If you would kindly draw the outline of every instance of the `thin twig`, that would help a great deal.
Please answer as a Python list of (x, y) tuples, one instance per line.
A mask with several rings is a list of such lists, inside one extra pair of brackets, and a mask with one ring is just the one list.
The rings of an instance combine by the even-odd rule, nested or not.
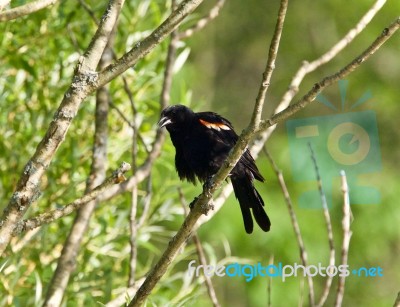
[(162, 130), (158, 130), (151, 150), (147, 157), (145, 161), (137, 170), (135, 174), (126, 181), (120, 185), (112, 187), (103, 194), (99, 196), (99, 201), (105, 201), (127, 191), (131, 190), (134, 185), (136, 185), (146, 179), (149, 175), (151, 171), (154, 162), (161, 152), (162, 147), (165, 138), (165, 134)]
[[(116, 109), (120, 116), (124, 118), (128, 121), (129, 125), (133, 130), (133, 133), (136, 137), (142, 144), (147, 154), (151, 153), (150, 152), (145, 141), (140, 133), (140, 130), (137, 124), (136, 117), (136, 115), (138, 112), (136, 108), (133, 96), (133, 94), (130, 89), (126, 78), (123, 74), (121, 77), (123, 81), (123, 86), (124, 90), (128, 97), (130, 103), (133, 119), (131, 124), (117, 107)], [(135, 171), (137, 168), (137, 166), (135, 161)], [(113, 51), (114, 58), (115, 60), (115, 54)], [(133, 148), (133, 150), (137, 150), (138, 149)]]
[(90, 16), (96, 25), (99, 25), (99, 21), (94, 12), (84, 0), (78, 0), (81, 5), (86, 11)]
[(133, 124), (117, 106), (111, 101), (110, 102), (110, 107), (115, 110), (124, 122), (131, 128), (132, 128), (134, 134), (137, 133), (137, 137), (140, 141), (147, 154), (151, 153), (150, 152), (150, 151), (147, 146), (147, 145), (142, 137), (140, 133), (135, 132), (135, 128), (136, 129)]
[(219, 15), (219, 13), (225, 2), (225, 0), (218, 0), (214, 7), (213, 7), (205, 17), (200, 19), (194, 26), (189, 28), (184, 31), (178, 33), (177, 36), (177, 40), (182, 40), (186, 39), (190, 37), (195, 33), (199, 31), (205, 27), (205, 26)]
[[(138, 196), (138, 185), (134, 185), (132, 189), (131, 196), (131, 205), (129, 218), (130, 232), (130, 239), (129, 237), (130, 248), (129, 274), (128, 281), (128, 287), (133, 287), (135, 283), (135, 279), (137, 263), (137, 235), (138, 231), (136, 219), (137, 212)], [(136, 153), (134, 147), (132, 150), (132, 159), (135, 164), (136, 158)], [(135, 142), (135, 138), (133, 138), (133, 142)]]
[(61, 208), (46, 212), (35, 217), (24, 220), (18, 223), (15, 229), (13, 234), (14, 236), (19, 234), (22, 232), (30, 230), (52, 222), (65, 216), (70, 214), (87, 203), (95, 199), (112, 185), (122, 183), (125, 179), (124, 174), (130, 170), (130, 163), (123, 162), (119, 168), (113, 172), (113, 174), (109, 177), (100, 185), (94, 189), (90, 192)]
[(127, 117), (124, 113), (124, 112), (119, 109), (113, 102), (110, 102), (110, 107), (114, 109), (125, 123), (133, 130), (135, 130), (135, 128), (133, 124)]
[[(263, 151), (267, 157), (274, 171), (278, 178), (279, 183), (282, 190), (289, 213), (291, 221), (295, 234), (299, 248), (300, 254), (300, 258), (303, 266), (307, 268), (308, 256), (301, 233), (301, 232), (293, 206), (290, 195), (288, 190), (282, 173), (273, 159), (266, 148), (263, 148)], [(307, 279), (309, 290), (309, 297), (310, 305), (314, 307), (314, 300), (315, 302), (314, 294), (314, 290), (313, 281), (311, 276), (307, 275)]]
[[(331, 220), (328, 207), (327, 205), (326, 196), (323, 190), (322, 181), (320, 174), (316, 156), (312, 147), (311, 143), (309, 141), (308, 145), (310, 150), (311, 156), (312, 161), (316, 172), (317, 182), (322, 204), (323, 212), (327, 229), (329, 248), (330, 253), (329, 260), (329, 266), (331, 267), (335, 265), (335, 251), (334, 244), (332, 227)], [(324, 288), (320, 299), (317, 306), (323, 306), (329, 294), (331, 287), (333, 278), (333, 274), (326, 274), (328, 275), (326, 279)]]
[(146, 195), (142, 198), (143, 202), (143, 208), (142, 213), (138, 222), (137, 223), (137, 227), (140, 228), (143, 226), (148, 217), (148, 214), (150, 207), (152, 196), (152, 176), (150, 172), (147, 179), (146, 190)]
[(134, 286), (126, 288), (125, 290), (114, 299), (111, 301), (110, 301), (103, 306), (107, 307), (116, 307), (125, 306), (127, 298), (132, 297), (136, 292), (143, 282), (145, 278), (143, 277), (136, 281)]
[(5, 21), (9, 21), (24, 16), (31, 14), (47, 7), (57, 2), (57, 0), (38, 0), (7, 10), (3, 12), (0, 12), (0, 22)]
[(344, 78), (354, 71), (356, 69), (379, 49), (400, 27), (400, 17), (399, 17), (387, 27), (383, 31), (375, 40), (371, 45), (366, 48), (363, 52), (344, 67), (335, 73), (324, 78), (313, 86), (304, 96), (295, 103), (289, 106), (282, 111), (277, 113), (270, 118), (261, 122), (258, 132), (261, 132), (278, 123), (288, 118), (311, 103), (321, 91), (339, 80)]
[(305, 281), (305, 277), (301, 277), (299, 283), (299, 294), (298, 303), (298, 307), (303, 307), (304, 305), (304, 295)]
[[(321, 178), (317, 161), (315, 153), (310, 142), (308, 142), (308, 146), (310, 151), (311, 159), (313, 163), (316, 175), (317, 183), (318, 188), (321, 199), (321, 203), (324, 210), (328, 210), (327, 200), (326, 201), (326, 196), (323, 190), (322, 182), (322, 178)], [(329, 211), (328, 211), (328, 215), (329, 215)]]
[(138, 60), (142, 58), (147, 54), (164, 39), (174, 30), (176, 29), (186, 16), (192, 13), (204, 0), (183, 0), (178, 6), (163, 23), (148, 36), (136, 44), (133, 48), (111, 65), (99, 73), (96, 87), (107, 83), (137, 63)]
[[(208, 266), (207, 265), (207, 262), (203, 248), (199, 237), (197, 233), (198, 232), (193, 232), (192, 237), (192, 239), (195, 245), (200, 264), (204, 267)], [(220, 305), (218, 301), (214, 287), (210, 277), (206, 274), (203, 274), (208, 294), (214, 307), (219, 307)], [(188, 212), (188, 207), (181, 188), (179, 186), (178, 190), (180, 201), (183, 208), (186, 216), (187, 216)]]
[(278, 53), (279, 46), (280, 40), (282, 34), (284, 22), (287, 10), (288, 4), (288, 0), (281, 0), (276, 24), (272, 39), (270, 45), (267, 63), (266, 66), (256, 100), (252, 117), (251, 121), (251, 125), (248, 127), (255, 130), (258, 130), (261, 119), (266, 94), (269, 87), (272, 74), (275, 68), (275, 63)]
[(36, 228), (26, 232), (24, 236), (14, 244), (11, 241), (12, 250), (14, 254), (18, 254), (30, 241), (40, 230), (40, 228)]
[[(353, 41), (355, 37), (364, 30), (386, 1), (387, 0), (378, 0), (360, 20), (354, 28), (350, 29), (348, 33), (338, 42), (330, 48), (327, 52), (311, 62), (305, 61), (295, 74), (290, 83), (288, 89), (282, 97), (280, 102), (274, 111), (274, 115), (288, 107), (293, 98), (298, 92), (301, 84), (306, 75), (310, 73), (331, 60), (341, 51)], [(276, 126), (272, 126), (267, 130), (269, 135), (275, 130)]]
[[(135, 283), (135, 279), (137, 262), (137, 235), (138, 231), (136, 217), (137, 213), (138, 197), (138, 185), (133, 185), (131, 193), (131, 202), (129, 219), (130, 233), (130, 239), (129, 241), (131, 246), (130, 253), (128, 287), (132, 287)], [(132, 126), (133, 130), (132, 139), (132, 151), (131, 155), (133, 168), (133, 173), (136, 173), (137, 169), (138, 137), (139, 136), (136, 117), (137, 114), (132, 95), (130, 95), (130, 91), (128, 91), (128, 96), (131, 103), (132, 113)]]
[[(271, 307), (272, 305), (272, 276), (269, 276), (267, 283), (267, 307)], [(271, 255), (269, 259), (269, 265), (273, 265), (274, 261), (274, 255)]]
[[(166, 108), (170, 103), (170, 95), (172, 86), (173, 72), (173, 68), (175, 63), (176, 57), (177, 43), (178, 45), (179, 40), (177, 37), (177, 30), (173, 30), (170, 35), (170, 41), (168, 46), (168, 50), (166, 60), (164, 72), (162, 88), (160, 96), (160, 109), (162, 110)], [(174, 11), (177, 5), (176, 0), (172, 0), (172, 10)]]
[[(343, 217), (342, 221), (343, 237), (341, 253), (341, 265), (346, 267), (348, 260), (348, 255), (350, 240), (352, 233), (350, 229), (351, 210), (350, 208), (349, 191), (345, 172), (343, 170), (340, 172), (343, 197)], [(342, 305), (344, 295), (345, 283), (346, 275), (341, 275), (343, 276), (339, 276), (339, 280), (336, 298), (335, 301), (334, 306), (337, 307), (343, 306)]]

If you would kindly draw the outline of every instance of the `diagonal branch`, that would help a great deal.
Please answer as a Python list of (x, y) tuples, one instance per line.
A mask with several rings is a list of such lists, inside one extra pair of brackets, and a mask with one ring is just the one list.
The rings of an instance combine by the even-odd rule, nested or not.
[[(198, 235), (197, 232), (193, 232), (193, 234), (192, 239), (195, 245), (200, 264), (204, 267), (208, 266), (207, 265), (207, 262), (202, 244)], [(207, 290), (209, 296), (213, 306), (216, 307), (220, 307), (220, 305), (216, 295), (215, 289), (211, 280), (211, 277), (206, 274), (203, 274)], [(188, 207), (181, 188), (178, 188), (179, 197), (181, 202), (181, 204), (185, 213), (185, 215), (188, 215)]]
[(269, 87), (272, 74), (275, 68), (275, 62), (277, 57), (279, 44), (282, 32), (288, 4), (288, 0), (282, 0), (281, 2), (277, 21), (269, 50), (268, 61), (264, 72), (261, 84), (256, 101), (252, 117), (250, 127), (254, 128), (255, 130), (258, 129), (261, 119), (266, 93)]
[(264, 131), (270, 127), (275, 125), (279, 122), (288, 118), (311, 103), (321, 91), (339, 80), (344, 78), (356, 69), (379, 49), (400, 27), (400, 17), (399, 17), (385, 29), (369, 47), (342, 69), (335, 73), (324, 78), (313, 86), (313, 88), (299, 100), (282, 111), (274, 115), (269, 119), (261, 122), (258, 132)]
[[(16, 224), (23, 216), (26, 211), (40, 195), (39, 187), (41, 178), (50, 164), (57, 150), (65, 138), (72, 121), (75, 117), (83, 100), (91, 93), (107, 83), (136, 63), (147, 54), (173, 31), (203, 0), (184, 0), (178, 7), (155, 31), (143, 40), (135, 45), (135, 47), (112, 65), (99, 74), (94, 72), (107, 43), (110, 34), (125, 0), (111, 0), (101, 20), (99, 27), (83, 57), (82, 56), (76, 69), (72, 84), (65, 94), (63, 99), (44, 137), (37, 147), (36, 152), (25, 166), (14, 192), (6, 208), (0, 221), (0, 256), (4, 252), (10, 241), (12, 233)], [(157, 153), (157, 148), (162, 146), (159, 141), (148, 156), (151, 161)], [(158, 132), (156, 137), (157, 141), (164, 139), (164, 133)], [(144, 168), (150, 165), (145, 163)]]
[(47, 168), (48, 168), (57, 150), (63, 141), (73, 120), (77, 113), (81, 103), (88, 93), (89, 84), (96, 83), (97, 74), (94, 72), (105, 48), (124, 1), (125, 0), (110, 0), (109, 4), (104, 14), (97, 31), (84, 55), (80, 59), (79, 63), (76, 69), (72, 84), (66, 93), (44, 137), (37, 147), (36, 151), (24, 168), (15, 190), (3, 214), (0, 224), (0, 256), (8, 245), (15, 226), (23, 216), (26, 211), (31, 205), (40, 195), (40, 181)]
[[(135, 283), (135, 279), (137, 259), (137, 234), (140, 224), (144, 222), (145, 215), (142, 216), (138, 222), (137, 219), (137, 189), (138, 185), (136, 183), (132, 188), (132, 201), (130, 215), (130, 243), (131, 247), (130, 252), (130, 267), (128, 283), (128, 287), (132, 287)], [(176, 34), (176, 29), (170, 33), (170, 40), (165, 65), (163, 82), (160, 97), (160, 109), (162, 110), (168, 106), (170, 101), (170, 94), (172, 85), (173, 73), (173, 67), (175, 62), (177, 45)], [(135, 136), (139, 133), (134, 123), (134, 131), (132, 155), (132, 160), (136, 161), (136, 141)], [(150, 181), (151, 170), (151, 167), (149, 167), (147, 176), (148, 176)], [(176, 6), (175, 1), (172, 1), (172, 9), (175, 10)], [(131, 99), (132, 109), (134, 109), (133, 101)], [(157, 139), (162, 143), (163, 143), (163, 139)], [(134, 169), (136, 172), (136, 163)], [(134, 118), (133, 122), (136, 122)], [(150, 183), (149, 187), (151, 187)]]
[[(307, 268), (308, 262), (308, 255), (303, 239), (300, 228), (291, 198), (285, 182), (284, 177), (281, 170), (280, 170), (275, 162), (272, 158), (270, 154), (264, 146), (264, 151), (278, 179), (286, 203), (293, 228), (299, 248), (300, 254), (300, 258), (303, 266)], [(313, 280), (311, 276), (307, 275), (307, 279), (309, 290), (309, 296), (310, 306), (314, 306), (314, 299), (315, 301), (314, 293), (314, 289)]]
[[(270, 127), (265, 127), (265, 120), (263, 123), (262, 131), (259, 136), (255, 141), (250, 148), (252, 155), (256, 158), (263, 147), (265, 143), (269, 138), (276, 127), (276, 125), (268, 126)], [(233, 191), (231, 185), (225, 186), (220, 194), (216, 200), (214, 200), (214, 211), (210, 214), (206, 216), (202, 216), (196, 228), (205, 223), (209, 221), (213, 216), (222, 206), (225, 201)], [(275, 114), (285, 109), (289, 103), (292, 98), (291, 96), (288, 101), (287, 99), (288, 91), (286, 92), (278, 106), (275, 110)], [(398, 27), (392, 24), (390, 27), (394, 26), (396, 28), (394, 29), (391, 28), (390, 32), (392, 31), (396, 31)], [(302, 78), (295, 81), (300, 83), (302, 82)], [(394, 22), (399, 22), (398, 20)], [(393, 35), (394, 33), (389, 34)], [(292, 84), (293, 86), (293, 79)], [(292, 88), (292, 86), (289, 87)]]
[[(164, 274), (180, 248), (185, 241), (189, 238), (196, 223), (202, 214), (206, 214), (210, 209), (209, 203), (214, 193), (221, 187), (223, 182), (240, 158), (247, 146), (250, 140), (255, 134), (255, 132), (260, 132), (292, 115), (310, 103), (322, 89), (342, 78), (348, 75), (358, 67), (376, 51), (397, 31), (400, 26), (400, 17), (386, 28), (380, 36), (359, 56), (338, 72), (325, 78), (316, 84), (299, 102), (292, 106), (277, 114), (268, 120), (261, 121), (259, 128), (252, 132), (252, 130), (255, 126), (253, 119), (248, 128), (243, 131), (238, 140), (235, 146), (231, 151), (228, 158), (213, 179), (213, 184), (209, 187), (204, 189), (203, 193), (198, 196), (191, 211), (184, 221), (177, 233), (172, 239), (158, 262), (149, 273), (145, 281), (136, 294), (128, 306), (140, 306), (148, 296), (157, 283)], [(259, 102), (258, 106), (261, 106), (260, 111), (263, 104)], [(264, 81), (261, 86), (265, 86)], [(255, 119), (259, 116), (253, 116)]]
[[(50, 281), (43, 306), (60, 305), (72, 274), (76, 267), (77, 260), (81, 246), (81, 243), (88, 228), (91, 218), (98, 203), (95, 198), (80, 208), (77, 213), (64, 244), (60, 256), (57, 261), (57, 266)], [(111, 99), (108, 85), (99, 88), (96, 94), (95, 125), (91, 167), (90, 174), (87, 181), (85, 194), (91, 191), (105, 179), (106, 175), (107, 148), (108, 138), (108, 120), (109, 104)], [(100, 68), (104, 67), (110, 63), (112, 59), (112, 46), (114, 42), (118, 22), (116, 23), (109, 37), (108, 43), (103, 53), (99, 63)]]
[[(284, 94), (279, 104), (274, 113), (278, 113), (287, 107), (290, 103), (295, 95), (298, 93), (300, 85), (306, 75), (310, 73), (331, 60), (340, 52), (353, 41), (356, 36), (363, 31), (387, 0), (377, 0), (376, 2), (359, 21), (356, 26), (349, 30), (349, 32), (338, 42), (330, 48), (327, 52), (316, 59), (310, 62), (304, 61), (302, 65), (295, 74), (291, 81), (287, 91)], [(269, 134), (271, 134), (274, 126), (269, 129)]]
[[(346, 266), (348, 259), (348, 252), (350, 243), (350, 239), (352, 234), (350, 227), (351, 213), (349, 195), (349, 190), (346, 175), (343, 169), (340, 173), (341, 179), (341, 187), (343, 195), (343, 212), (342, 225), (343, 235), (341, 255), (341, 265)], [(344, 293), (345, 282), (346, 276), (342, 275), (339, 278), (337, 293), (334, 305), (336, 307), (342, 306), (342, 304)]]
[[(328, 234), (329, 252), (330, 256), (329, 257), (329, 265), (330, 267), (335, 265), (335, 252), (333, 234), (331, 220), (325, 194), (323, 190), (322, 182), (322, 178), (321, 178), (316, 156), (312, 146), (310, 142), (308, 144), (310, 150), (311, 158), (315, 170), (318, 188), (321, 199), (322, 207)], [(323, 306), (329, 294), (333, 278), (332, 274), (328, 274), (322, 294), (317, 306)]]
[(113, 64), (109, 66), (99, 73), (96, 87), (107, 83), (125, 71), (130, 67), (137, 63), (138, 60), (142, 58), (171, 33), (182, 22), (185, 17), (191, 13), (201, 4), (203, 0), (185, 0), (180, 3), (176, 10), (174, 10), (168, 18), (154, 31), (147, 37), (135, 45), (132, 49)]
[(71, 203), (61, 208), (46, 212), (35, 217), (20, 221), (14, 229), (13, 236), (19, 235), (20, 233), (34, 229), (43, 225), (48, 224), (67, 215), (68, 215), (80, 208), (84, 205), (95, 199), (112, 185), (122, 183), (125, 179), (124, 174), (131, 168), (129, 163), (123, 162), (119, 168), (113, 172), (111, 176), (107, 178), (104, 182), (90, 192), (77, 199)]
[(59, 0), (38, 0), (7, 10), (3, 12), (0, 12), (0, 22), (5, 21), (16, 19), (20, 17), (25, 16), (38, 11), (56, 3)]
[(205, 27), (205, 26), (219, 15), (219, 13), (225, 2), (225, 0), (218, 0), (214, 7), (209, 11), (208, 15), (203, 18), (202, 18), (192, 27), (181, 32), (177, 34), (177, 39), (179, 40), (183, 40), (190, 37), (195, 33), (199, 31)]
[(160, 259), (148, 274), (146, 279), (128, 306), (140, 306), (146, 299), (164, 274), (176, 255), (183, 243), (189, 238), (196, 223), (202, 214), (207, 214), (211, 207), (208, 203), (212, 200), (212, 195), (221, 187), (224, 181), (238, 161), (245, 150), (254, 133), (255, 128), (258, 124), (257, 119), (261, 116), (255, 113), (261, 112), (265, 98), (265, 93), (268, 88), (267, 83), (271, 75), (273, 68), (273, 64), (275, 60), (282, 29), (282, 25), (285, 15), (287, 4), (287, 0), (282, 0), (276, 28), (270, 48), (277, 51), (270, 51), (270, 56), (267, 61), (266, 69), (262, 79), (260, 92), (265, 92), (257, 97), (256, 106), (254, 109), (253, 117), (247, 129), (240, 136), (235, 146), (231, 151), (227, 160), (213, 178), (213, 182), (209, 187), (205, 187), (203, 193), (197, 197), (193, 208), (185, 219), (181, 227), (178, 231), (176, 235), (172, 238)]
[[(312, 63), (314, 70), (335, 56), (357, 36), (366, 26), (376, 14), (384, 3), (383, 0), (378, 0), (375, 4), (361, 19), (354, 28), (353, 28), (337, 43), (326, 53), (310, 63), (306, 61), (303, 64), (299, 69), (293, 78), (287, 90), (283, 96), (280, 102), (273, 112), (274, 115), (288, 107), (294, 96), (298, 91), (300, 85), (307, 73), (309, 73), (313, 70), (304, 68)], [(231, 185), (226, 185), (223, 190), (214, 202), (214, 211), (207, 216), (202, 216), (198, 224), (202, 224), (210, 220), (215, 213), (221, 208), (226, 199), (233, 191)], [(264, 130), (250, 148), (253, 157), (256, 158), (266, 142), (272, 134), (276, 127), (276, 124)], [(331, 58), (330, 59), (325, 55), (329, 54)], [(346, 41), (346, 45), (342, 43)]]
[(341, 51), (369, 24), (372, 19), (383, 6), (386, 2), (386, 0), (377, 0), (375, 3), (366, 13), (360, 20), (355, 27), (350, 30), (344, 37), (329, 50), (319, 58), (309, 63), (305, 63), (304, 68), (305, 74), (309, 73), (313, 71), (320, 66), (330, 61)]

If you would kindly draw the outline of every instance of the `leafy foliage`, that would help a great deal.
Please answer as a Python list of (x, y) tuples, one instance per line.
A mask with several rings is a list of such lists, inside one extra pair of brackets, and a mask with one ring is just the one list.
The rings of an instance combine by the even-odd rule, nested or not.
[[(74, 66), (96, 30), (96, 24), (79, 2), (62, 1), (58, 4), (23, 18), (0, 24), (0, 193), (2, 210), (15, 189), (20, 173), (42, 138), (72, 78)], [(362, 181), (371, 181), (382, 192), (382, 205), (353, 208), (352, 239), (349, 262), (351, 266), (380, 266), (384, 268), (384, 278), (347, 278), (345, 305), (384, 306), (392, 304), (396, 293), (400, 269), (396, 256), (399, 252), (397, 191), (400, 187), (397, 171), (399, 129), (397, 121), (399, 89), (398, 50), (399, 35), (350, 78), (352, 98), (357, 97), (367, 88), (372, 90), (375, 100), (364, 107), (376, 111), (379, 124), (384, 170), (373, 177), (365, 176)], [(249, 104), (255, 97), (259, 74), (265, 62), (266, 34), (270, 35), (275, 19), (276, 4), (263, 4), (237, 1), (229, 1), (218, 19), (193, 39), (179, 44), (171, 101), (190, 105), (197, 110), (204, 110), (207, 103), (214, 110), (233, 120), (236, 127), (244, 127), (250, 111)], [(64, 306), (92, 306), (104, 304), (125, 292), (129, 270), (129, 215), (131, 200), (130, 192), (99, 204), (83, 242), (77, 266), (64, 298)], [(249, 237), (244, 233), (237, 203), (231, 196), (220, 212), (199, 230), (209, 264), (214, 265), (234, 262), (267, 264), (271, 257), (285, 264), (299, 263), (298, 248), (279, 187), (266, 159), (262, 157), (257, 162), (268, 183), (260, 187), (272, 216), (273, 228), (270, 234), (256, 233)], [(137, 165), (147, 158), (147, 150), (154, 140), (167, 46), (164, 42), (124, 74), (133, 95), (136, 113), (132, 111), (121, 77), (110, 82), (110, 94), (113, 104), (109, 117), (108, 168), (113, 170), (122, 160), (131, 161), (133, 131), (129, 124), (134, 120), (139, 129), (141, 139), (138, 144)], [(269, 100), (272, 107), (278, 100), (301, 61), (311, 59), (325, 51), (357, 21), (366, 4), (295, 2), (288, 17)], [(0, 305), (33, 306), (42, 304), (64, 242), (74, 219), (70, 216), (40, 228), (37, 232), (14, 238), (5, 258), (0, 261)], [(200, 188), (179, 182), (173, 166), (174, 150), (171, 143), (167, 141), (151, 172), (151, 206), (144, 224), (138, 231), (137, 279), (144, 276), (159, 257), (183, 219), (183, 211), (177, 188), (181, 186), (187, 200), (192, 200)], [(42, 181), (40, 198), (27, 214), (31, 216), (69, 203), (84, 193), (92, 157), (95, 99), (94, 95), (84, 102), (65, 140)], [(203, 278), (190, 278), (186, 273), (189, 260), (197, 259), (196, 250), (190, 241), (149, 299), (149, 305), (168, 306), (203, 306), (209, 303)], [(114, 47), (115, 55), (119, 57), (164, 20), (170, 10), (169, 1), (126, 1), (120, 18)], [(219, 300), (229, 306), (264, 306), (267, 299), (267, 279), (258, 278), (248, 283), (242, 278), (213, 277)], [(324, 222), (321, 212), (296, 208), (311, 263), (328, 263), (328, 249)], [(394, 16), (392, 12), (400, 9), (399, 3), (390, 2), (362, 36), (333, 62), (308, 78), (301, 92), (322, 76), (346, 63), (354, 54), (364, 48)], [(280, 128), (268, 144), (270, 150), (282, 168), (294, 200), (305, 187), (295, 184), (290, 172), (288, 147), (284, 129)], [(274, 305), (295, 305), (300, 298), (299, 279), (293, 278), (284, 283), (277, 279), (272, 282), (272, 301)], [(337, 184), (336, 204), (331, 211), (336, 247), (341, 244), (341, 209), (340, 190)], [(142, 217), (144, 200), (149, 197), (146, 180), (139, 185), (138, 217)], [(98, 19), (104, 12), (106, 3), (91, 0), (86, 3)], [(325, 113), (322, 106), (315, 104), (301, 113), (301, 117)], [(316, 293), (321, 293), (324, 279), (315, 277)], [(193, 15), (184, 26), (191, 24), (200, 15)], [(336, 89), (325, 95), (338, 95)]]

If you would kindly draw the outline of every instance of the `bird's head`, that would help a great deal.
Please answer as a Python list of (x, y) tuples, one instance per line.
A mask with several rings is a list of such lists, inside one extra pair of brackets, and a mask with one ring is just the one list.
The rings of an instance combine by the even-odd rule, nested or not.
[(159, 128), (165, 127), (169, 130), (177, 130), (184, 124), (192, 119), (194, 115), (194, 112), (185, 106), (181, 105), (173, 105), (166, 108), (162, 111), (160, 121), (158, 122)]

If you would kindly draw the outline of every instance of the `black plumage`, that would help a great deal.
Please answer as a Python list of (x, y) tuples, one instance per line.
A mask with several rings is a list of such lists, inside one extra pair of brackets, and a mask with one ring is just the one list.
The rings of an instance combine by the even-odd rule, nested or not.
[[(176, 169), (181, 180), (185, 179), (193, 183), (196, 183), (196, 176), (201, 182), (205, 182), (210, 178), (218, 171), (227, 157), (230, 151), (237, 141), (238, 137), (229, 121), (216, 113), (210, 112), (202, 112), (196, 113), (182, 105), (173, 105), (163, 110), (161, 114), (161, 118), (159, 122), (159, 127), (165, 127), (169, 131), (172, 142), (176, 150), (175, 163)], [(264, 180), (257, 167), (253, 158), (247, 149), (231, 172), (230, 177), (234, 190), (235, 195), (239, 202), (243, 218), (245, 229), (247, 233), (252, 233), (253, 229), (253, 224), (252, 213), (259, 227), (265, 231), (269, 231), (271, 223), (263, 207), (264, 203), (260, 195), (253, 185), (253, 179), (263, 182)]]

